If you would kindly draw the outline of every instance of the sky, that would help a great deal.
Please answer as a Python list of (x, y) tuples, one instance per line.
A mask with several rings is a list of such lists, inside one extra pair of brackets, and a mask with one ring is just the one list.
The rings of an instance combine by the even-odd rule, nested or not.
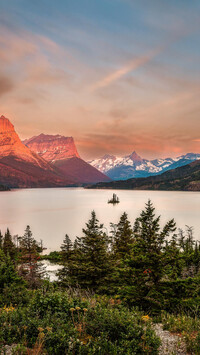
[(46, 0), (0, 0), (0, 113), (10, 119), (21, 139), (28, 138), (41, 133), (56, 134), (74, 137), (80, 155), (85, 159), (98, 158), (107, 153), (123, 156), (135, 151), (144, 158), (172, 157), (191, 152), (200, 152), (200, 0)]

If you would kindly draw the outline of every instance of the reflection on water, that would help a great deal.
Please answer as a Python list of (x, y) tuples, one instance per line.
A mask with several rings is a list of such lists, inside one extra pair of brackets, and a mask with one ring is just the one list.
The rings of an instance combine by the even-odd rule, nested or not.
[(66, 233), (74, 240), (77, 235), (80, 236), (85, 223), (90, 217), (90, 213), (94, 209), (100, 222), (104, 223), (105, 228), (109, 229), (110, 222), (117, 223), (120, 216), (125, 210), (126, 211), (132, 224), (137, 216), (138, 217), (146, 202), (150, 198), (156, 208), (157, 214), (161, 215), (161, 222), (165, 223), (168, 219), (175, 218), (178, 227), (183, 228), (186, 224), (194, 227), (195, 238), (200, 240), (200, 220), (199, 216), (200, 208), (200, 192), (172, 192), (150, 191), (125, 191), (121, 190), (115, 191), (121, 202), (116, 205), (106, 203), (112, 196), (113, 190), (87, 190), (80, 188), (53, 188), (51, 189), (29, 189), (15, 190), (8, 192), (0, 192), (0, 229), (4, 232), (8, 226), (13, 234), (17, 234), (22, 235), (27, 224), (29, 224), (35, 238), (39, 241), (42, 239), (44, 245), (49, 249), (46, 251), (59, 250), (61, 244)]
[(45, 270), (45, 278), (49, 279), (49, 281), (53, 282), (58, 280), (57, 274), (58, 270), (62, 269), (63, 266), (58, 264), (59, 263), (55, 263), (48, 261), (50, 260), (42, 260), (41, 263), (44, 266)]

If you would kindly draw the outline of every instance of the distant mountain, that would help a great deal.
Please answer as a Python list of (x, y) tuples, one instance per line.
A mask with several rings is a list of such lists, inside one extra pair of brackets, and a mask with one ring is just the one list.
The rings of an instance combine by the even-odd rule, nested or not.
[(108, 183), (99, 183), (95, 185), (89, 186), (87, 188), (108, 189), (119, 189), (142, 190), (170, 190), (193, 191), (200, 191), (200, 161), (198, 160), (191, 163), (163, 173), (161, 175), (151, 176), (144, 178), (134, 178), (126, 180), (115, 181)]
[(22, 142), (27, 145), (26, 146), (53, 165), (59, 169), (65, 177), (70, 177), (76, 184), (95, 183), (102, 181), (110, 181), (111, 179), (95, 168), (80, 158), (73, 139), (72, 137), (67, 137), (59, 135), (50, 135), (40, 134), (39, 136), (35, 136)]
[(63, 186), (74, 184), (74, 181), (70, 178), (68, 179), (64, 178), (61, 172), (42, 158), (33, 152), (22, 143), (14, 129), (14, 127), (10, 121), (5, 117), (1, 115), (0, 120), (0, 184), (2, 184), (11, 187), (30, 187)]
[(200, 154), (189, 153), (185, 155), (180, 156), (176, 158), (168, 158), (149, 160), (141, 158), (135, 151), (133, 153), (127, 156), (123, 157), (117, 157), (113, 155), (104, 155), (102, 158), (90, 161), (88, 162), (93, 166), (114, 180), (125, 180), (134, 177), (145, 177), (160, 174), (168, 170), (183, 166), (187, 164), (200, 158)]
[(73, 158), (75, 157), (80, 158), (75, 145), (73, 137), (66, 137), (59, 135), (46, 135), (42, 133), (38, 136), (35, 136), (29, 139), (24, 140), (23, 143), (27, 146), (33, 151), (49, 162), (53, 162), (57, 160), (61, 160), (66, 159)]

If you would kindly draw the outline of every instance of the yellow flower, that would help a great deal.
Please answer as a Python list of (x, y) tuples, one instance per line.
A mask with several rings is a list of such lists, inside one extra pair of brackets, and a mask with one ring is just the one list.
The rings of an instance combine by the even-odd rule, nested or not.
[(12, 305), (9, 307), (7, 307), (6, 304), (3, 308), (3, 310), (7, 312), (7, 313), (10, 312), (14, 311), (15, 309)]
[(77, 306), (76, 309), (78, 312), (81, 308)]
[(38, 327), (38, 330), (40, 333), (44, 331), (45, 330), (41, 327)]
[(70, 311), (73, 312), (75, 311), (75, 308), (70, 308)]
[(45, 336), (44, 332), (40, 332), (38, 336), (40, 338), (38, 339), (43, 339)]
[(150, 319), (151, 318), (147, 315), (144, 316), (143, 315), (141, 319), (145, 322), (148, 322)]
[(52, 327), (46, 327), (46, 329), (48, 332), (52, 332)]
[(84, 308), (83, 311), (86, 312), (89, 310), (86, 308)]

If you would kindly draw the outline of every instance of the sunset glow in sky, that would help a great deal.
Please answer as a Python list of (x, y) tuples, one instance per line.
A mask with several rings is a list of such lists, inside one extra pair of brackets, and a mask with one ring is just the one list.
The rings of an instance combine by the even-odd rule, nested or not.
[(22, 139), (43, 133), (73, 136), (80, 154), (85, 159), (99, 157), (106, 153), (125, 155), (135, 150), (144, 158), (175, 156), (190, 152), (200, 152), (200, 0), (194, 0), (38, 0), (0, 0), (0, 113), (8, 117), (15, 126), (16, 130)]

